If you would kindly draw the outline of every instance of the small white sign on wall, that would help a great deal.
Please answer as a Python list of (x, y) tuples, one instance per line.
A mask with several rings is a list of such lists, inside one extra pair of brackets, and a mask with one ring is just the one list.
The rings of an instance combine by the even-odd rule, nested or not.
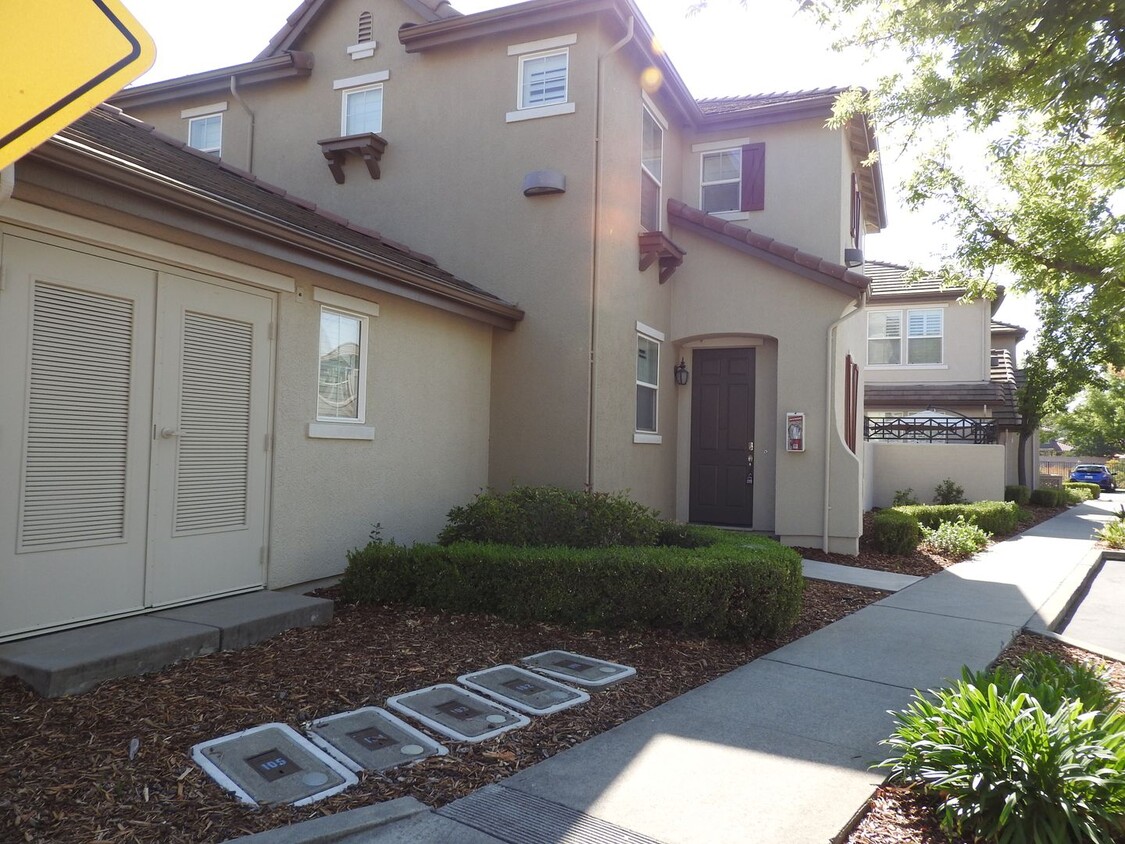
[(805, 448), (805, 412), (786, 412), (785, 416), (786, 436), (786, 452), (803, 452)]

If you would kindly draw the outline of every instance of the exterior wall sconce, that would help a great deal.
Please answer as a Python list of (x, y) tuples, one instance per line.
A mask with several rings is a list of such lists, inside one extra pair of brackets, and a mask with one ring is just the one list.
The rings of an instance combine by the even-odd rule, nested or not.
[(846, 267), (850, 269), (862, 266), (864, 262), (864, 258), (862, 250), (855, 248), (845, 248), (844, 253), (844, 263)]
[(524, 196), (536, 196), (561, 194), (566, 192), (566, 179), (563, 173), (553, 170), (539, 170), (528, 173), (524, 178), (522, 188)]
[(681, 357), (680, 361), (674, 368), (674, 377), (675, 383), (679, 386), (684, 386), (688, 383), (690, 375), (684, 359)]

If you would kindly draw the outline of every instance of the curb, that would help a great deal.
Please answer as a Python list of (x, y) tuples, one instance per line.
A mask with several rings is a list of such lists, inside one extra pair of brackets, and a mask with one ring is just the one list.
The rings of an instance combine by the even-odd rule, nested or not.
[(228, 840), (225, 844), (333, 844), (353, 835), (386, 826), (420, 814), (429, 813), (432, 809), (413, 797), (403, 797), (388, 801), (246, 836)]

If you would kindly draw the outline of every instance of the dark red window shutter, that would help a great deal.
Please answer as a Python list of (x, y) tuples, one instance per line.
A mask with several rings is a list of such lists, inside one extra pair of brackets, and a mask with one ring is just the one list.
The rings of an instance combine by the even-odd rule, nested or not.
[(746, 211), (763, 210), (765, 205), (765, 143), (754, 143), (742, 147), (742, 183), (741, 210)]
[(859, 188), (858, 177), (853, 173), (851, 177), (851, 184), (852, 192), (851, 201), (851, 229), (850, 233), (853, 241), (853, 245), (857, 248), (861, 248), (863, 227), (862, 210), (862, 197)]

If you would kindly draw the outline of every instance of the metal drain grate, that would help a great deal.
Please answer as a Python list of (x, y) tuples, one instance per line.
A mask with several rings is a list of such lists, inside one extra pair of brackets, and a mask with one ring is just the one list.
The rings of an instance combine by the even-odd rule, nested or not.
[(562, 805), (493, 783), (466, 797), (438, 809), (437, 813), (511, 844), (661, 844), (658, 840), (626, 829)]

